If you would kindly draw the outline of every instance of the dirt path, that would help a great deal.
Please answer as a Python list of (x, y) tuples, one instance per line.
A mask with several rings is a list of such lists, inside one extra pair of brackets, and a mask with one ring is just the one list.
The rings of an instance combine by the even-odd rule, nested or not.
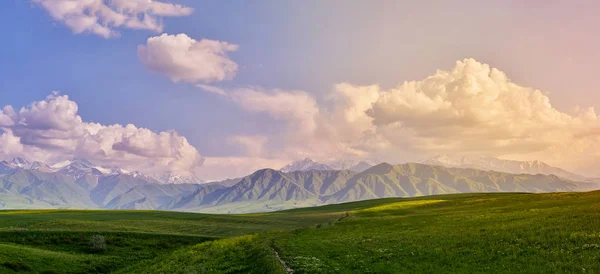
[(272, 252), (273, 252), (278, 260), (284, 268), (287, 274), (292, 274), (294, 273), (293, 269), (290, 268), (285, 261), (283, 261), (281, 257), (277, 251), (273, 248), (271, 247)]

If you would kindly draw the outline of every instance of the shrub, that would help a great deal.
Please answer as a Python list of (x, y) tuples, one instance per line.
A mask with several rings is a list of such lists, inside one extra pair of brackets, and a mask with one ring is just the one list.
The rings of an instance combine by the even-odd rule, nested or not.
[(32, 268), (28, 265), (22, 262), (6, 262), (1, 264), (3, 266), (16, 272), (24, 271), (28, 271)]
[(104, 237), (100, 235), (95, 235), (91, 237), (89, 242), (92, 252), (97, 253), (104, 252), (106, 249), (106, 241)]

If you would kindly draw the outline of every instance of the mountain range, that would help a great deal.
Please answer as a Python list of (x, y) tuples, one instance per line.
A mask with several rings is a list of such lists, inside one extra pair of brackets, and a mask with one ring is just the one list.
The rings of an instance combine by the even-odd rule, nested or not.
[(346, 160), (333, 162), (328, 164), (317, 162), (309, 158), (305, 158), (305, 159), (291, 163), (280, 169), (280, 171), (285, 172), (305, 171), (316, 170), (350, 170), (358, 172), (361, 172), (373, 166), (374, 164), (368, 161)]
[(225, 213), (259, 212), (389, 197), (408, 197), (438, 194), (474, 192), (536, 192), (583, 191), (595, 188), (594, 184), (561, 178), (555, 175), (531, 174), (514, 174), (489, 170), (450, 167), (415, 163), (396, 165), (382, 163), (360, 171), (349, 170), (317, 169), (323, 166), (311, 160), (292, 166), (301, 170), (287, 169), (283, 170), (263, 169), (241, 178), (209, 183), (164, 183), (164, 178), (178, 178), (174, 173), (166, 175), (161, 181), (152, 176), (113, 168), (99, 167), (85, 160), (77, 159), (51, 166), (27, 162), (23, 159), (0, 162), (0, 208), (10, 209), (23, 208), (92, 208), (115, 209), (149, 209)]
[(462, 156), (440, 155), (422, 162), (423, 164), (443, 166), (447, 167), (468, 168), (496, 171), (517, 174), (536, 174), (555, 175), (567, 179), (578, 181), (595, 181), (595, 179), (586, 177), (581, 175), (570, 172), (560, 168), (551, 166), (539, 160), (529, 161), (522, 161), (508, 160), (482, 156)]
[(156, 175), (147, 175), (137, 171), (131, 171), (116, 167), (105, 167), (96, 165), (85, 159), (80, 159), (76, 158), (72, 160), (63, 161), (52, 165), (48, 165), (38, 161), (30, 162), (22, 158), (14, 158), (9, 161), (5, 160), (0, 162), (0, 174), (13, 174), (17, 169), (32, 170), (48, 173), (58, 173), (76, 178), (76, 179), (87, 175), (102, 176), (125, 174), (135, 177), (141, 177), (151, 183), (174, 184), (195, 184), (204, 183), (204, 181), (192, 175), (185, 176), (171, 172), (167, 172)]

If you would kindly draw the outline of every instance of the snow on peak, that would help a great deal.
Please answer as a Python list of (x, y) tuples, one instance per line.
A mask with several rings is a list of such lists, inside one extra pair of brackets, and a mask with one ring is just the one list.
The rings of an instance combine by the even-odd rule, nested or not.
[(13, 158), (9, 163), (15, 167), (22, 168), (28, 168), (30, 165), (30, 163), (26, 160), (20, 157), (16, 157), (18, 158)]
[(51, 168), (56, 169), (60, 169), (65, 167), (71, 164), (71, 161), (69, 160), (64, 160), (66, 161), (62, 161), (54, 164), (50, 166)]
[(296, 161), (280, 169), (280, 171), (285, 172), (303, 171), (316, 170), (333, 170), (330, 166), (311, 160), (313, 159), (306, 158), (306, 159), (298, 161)]
[(358, 172), (361, 172), (375, 165), (376, 165), (376, 163), (368, 160), (341, 160), (333, 162), (332, 162), (327, 165), (336, 170), (350, 170)]
[(539, 160), (527, 161), (508, 160), (483, 156), (458, 156), (440, 155), (422, 162), (422, 163), (426, 164), (462, 168), (471, 168), (485, 170), (492, 170), (502, 172), (517, 174), (544, 174), (548, 175), (552, 174), (564, 178), (575, 180), (586, 180), (588, 179), (580, 175), (569, 172), (560, 168), (551, 166)]
[(185, 175), (181, 174), (177, 174), (173, 172), (166, 172), (162, 174), (159, 174), (161, 175), (155, 177), (157, 181), (158, 181), (163, 184), (195, 184), (204, 183), (204, 181), (198, 178), (194, 175), (193, 174)]

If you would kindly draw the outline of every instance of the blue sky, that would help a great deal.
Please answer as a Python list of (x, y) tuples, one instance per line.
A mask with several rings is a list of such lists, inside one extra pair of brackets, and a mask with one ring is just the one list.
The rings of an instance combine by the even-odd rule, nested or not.
[[(592, 1), (579, 1), (575, 4), (558, 1), (532, 1), (525, 4), (503, 1), (264, 1), (220, 1), (164, 0), (195, 9), (190, 16), (163, 17), (164, 33), (175, 34), (183, 33), (196, 40), (209, 39), (240, 45), (238, 49), (227, 56), (240, 66), (233, 79), (208, 83), (227, 91), (243, 88), (256, 88), (270, 92), (300, 90), (312, 96), (321, 108), (331, 107), (328, 100), (335, 85), (344, 82), (359, 86), (378, 84), (382, 90), (392, 89), (405, 81), (420, 80), (435, 74), (438, 69), (451, 70), (459, 59), (471, 58), (505, 72), (515, 84), (542, 90), (548, 97), (557, 111), (568, 112), (577, 105), (584, 107), (600, 107), (599, 81), (595, 74), (600, 58), (597, 50), (600, 40), (594, 35), (598, 20), (593, 17), (599, 6)], [(154, 131), (175, 130), (205, 157), (246, 157), (239, 145), (224, 140), (232, 136), (266, 136), (275, 149), (288, 146), (290, 140), (279, 138), (280, 132), (290, 130), (290, 122), (268, 111), (250, 111), (222, 96), (201, 90), (192, 83), (174, 82), (165, 76), (147, 69), (139, 60), (135, 50), (150, 37), (161, 35), (154, 31), (119, 28), (120, 36), (107, 39), (90, 33), (75, 34), (61, 22), (55, 19), (39, 4), (22, 0), (9, 0), (0, 2), (0, 27), (4, 36), (0, 48), (0, 103), (18, 108), (43, 99), (56, 89), (78, 104), (78, 113), (84, 121), (104, 124), (134, 124)], [(379, 158), (401, 162), (444, 151), (410, 151), (394, 158), (368, 153), (356, 157)], [(281, 163), (311, 153), (299, 153), (288, 158), (263, 152), (259, 158), (279, 159)], [(519, 158), (535, 157), (512, 152), (504, 155)]]

